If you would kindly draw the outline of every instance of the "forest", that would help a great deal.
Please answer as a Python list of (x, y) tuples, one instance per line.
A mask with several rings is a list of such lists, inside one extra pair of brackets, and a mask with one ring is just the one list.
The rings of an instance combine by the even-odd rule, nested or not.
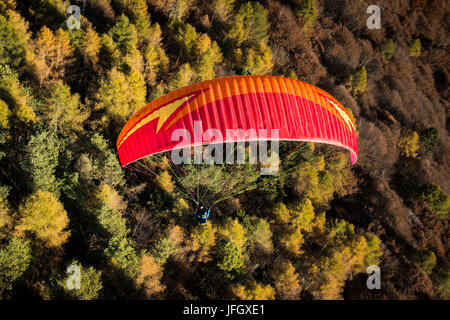
[[(29, 299), (57, 300), (164, 299), (320, 300), (337, 299), (450, 299), (449, 225), (450, 195), (450, 105), (448, 80), (450, 75), (450, 4), (445, 0), (93, 0), (0, 0), (0, 300)], [(206, 226), (192, 218), (193, 204), (178, 193), (179, 182), (166, 156), (149, 157), (144, 163), (158, 175), (147, 175), (121, 166), (115, 146), (120, 130), (134, 113), (149, 102), (173, 90), (200, 81), (235, 75), (272, 75), (301, 80), (327, 91), (348, 109), (357, 125), (359, 152), (357, 164), (351, 166), (347, 150), (308, 142), (287, 161), (289, 174), (277, 174), (263, 179), (250, 166), (232, 166), (225, 171), (214, 166), (201, 168), (201, 179), (209, 181), (207, 187), (218, 193), (230, 174), (230, 186), (258, 180), (258, 188), (228, 197), (216, 205)], [(367, 28), (367, 8), (374, 3), (381, 8), (381, 29)], [(366, 285), (368, 267), (375, 265), (381, 269), (381, 289), (369, 290)], [(68, 270), (75, 265), (81, 272), (80, 288), (69, 287)], [(78, 23), (66, 10), (71, 4), (80, 7), (81, 19)], [(294, 143), (280, 143), (281, 151), (292, 150)], [(183, 183), (188, 184), (194, 173), (188, 169)]]

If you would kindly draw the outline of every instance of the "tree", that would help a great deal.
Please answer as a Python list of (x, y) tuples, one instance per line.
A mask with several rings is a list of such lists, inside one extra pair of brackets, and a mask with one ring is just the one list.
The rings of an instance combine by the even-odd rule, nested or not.
[[(90, 267), (86, 267), (76, 260), (74, 260), (68, 264), (64, 271), (63, 275), (60, 275), (58, 283), (59, 287), (64, 291), (65, 298), (81, 300), (91, 300), (98, 299), (103, 286), (101, 278), (102, 271), (94, 269), (91, 265)], [(79, 268), (80, 276), (80, 289), (67, 288), (68, 280), (68, 276), (66, 272), (69, 266), (75, 266)]]
[(395, 51), (394, 42), (392, 39), (387, 39), (380, 44), (378, 49), (382, 54), (385, 60), (387, 61), (391, 61)]
[(64, 136), (70, 136), (74, 137), (78, 133), (83, 132), (83, 123), (89, 115), (84, 109), (80, 102), (79, 94), (72, 95), (70, 91), (70, 87), (64, 84), (61, 80), (57, 80), (45, 90), (40, 102), (38, 105), (38, 110), (40, 118), (56, 131)]
[(228, 241), (223, 241), (219, 248), (219, 259), (217, 265), (222, 272), (224, 273), (224, 277), (230, 280), (234, 279), (242, 274), (244, 270), (244, 260), (241, 249), (234, 242)]
[(169, 237), (160, 237), (153, 246), (152, 255), (156, 261), (160, 264), (164, 264), (170, 256), (176, 252), (177, 250), (175, 246), (175, 241)]
[(87, 64), (96, 70), (99, 59), (99, 55), (101, 48), (101, 43), (102, 39), (93, 29), (89, 27), (84, 34), (80, 46), (80, 51), (82, 54), (84, 63)]
[(18, 222), (15, 228), (15, 234), (19, 237), (42, 241), (45, 246), (50, 247), (59, 247), (66, 242), (70, 234), (70, 231), (66, 231), (69, 221), (67, 214), (62, 205), (49, 191), (37, 191), (31, 195), (19, 206), (18, 215)]
[(236, 296), (240, 299), (245, 300), (271, 300), (275, 299), (275, 291), (269, 284), (265, 285), (259, 283), (255, 281), (251, 281), (246, 285), (239, 284), (232, 286), (232, 290), (235, 296)]
[(133, 47), (137, 44), (137, 37), (138, 37), (136, 29), (134, 25), (130, 23), (129, 18), (123, 14), (117, 18), (116, 22), (109, 32), (108, 34), (117, 45), (118, 49), (123, 53), (121, 54), (126, 54), (130, 52)]
[(172, 75), (168, 82), (167, 86), (169, 91), (175, 90), (183, 87), (188, 85), (192, 83), (195, 76), (195, 72), (192, 70), (191, 66), (187, 63), (181, 66), (179, 70)]
[(53, 131), (43, 130), (30, 137), (29, 141), (25, 148), (24, 157), (21, 162), (22, 168), (28, 175), (29, 189), (34, 192), (39, 190), (51, 192), (56, 198), (59, 198), (60, 181), (55, 176), (55, 170), (58, 164), (58, 158), (63, 147), (61, 142)]
[(190, 8), (190, 1), (188, 0), (154, 0), (154, 3), (157, 9), (158, 9), (165, 13), (170, 18), (175, 18), (181, 20), (181, 18), (185, 16), (189, 10)]
[(136, 280), (137, 284), (143, 287), (147, 298), (152, 299), (160, 297), (161, 293), (165, 290), (165, 286), (161, 282), (163, 274), (163, 270), (160, 264), (157, 263), (155, 259), (151, 255), (143, 254), (140, 259), (139, 274)]
[(315, 3), (315, 0), (303, 0), (298, 10), (297, 9), (297, 14), (305, 19), (307, 28), (308, 27), (313, 27), (318, 15)]
[(211, 20), (211, 25), (213, 22), (215, 17), (216, 17), (221, 21), (226, 23), (233, 9), (233, 7), (235, 0), (215, 0), (212, 2), (212, 6), (213, 14)]
[(419, 149), (419, 136), (416, 131), (409, 130), (405, 132), (400, 136), (400, 137), (397, 144), (401, 151), (404, 156), (409, 157), (417, 157), (417, 152)]
[(46, 27), (43, 27), (40, 31), (35, 42), (36, 51), (35, 68), (37, 77), (38, 77), (40, 86), (45, 85), (55, 80), (64, 78), (68, 69), (74, 63), (73, 49), (70, 43), (70, 39), (67, 33), (63, 29), (59, 29), (54, 33)]
[(421, 54), (421, 44), (420, 39), (416, 38), (410, 43), (409, 50), (409, 55), (414, 58), (418, 58)]
[[(0, 15), (0, 65), (8, 65), (15, 71), (20, 74), (30, 71), (30, 66), (34, 58), (30, 39), (30, 35), (28, 31), (28, 24), (19, 14), (12, 10), (8, 10), (5, 15)], [(0, 6), (10, 6), (4, 3)]]
[(436, 266), (437, 260), (435, 255), (433, 251), (427, 250), (426, 250), (418, 252), (413, 255), (413, 260), (418, 266), (420, 268), (425, 272), (430, 275), (433, 271), (434, 267)]
[(359, 95), (365, 92), (366, 88), (367, 80), (367, 72), (364, 66), (362, 66), (357, 69), (354, 73), (349, 76), (345, 85), (349, 88), (351, 92), (354, 96)]
[(244, 249), (248, 239), (247, 240), (246, 232), (245, 228), (241, 225), (237, 219), (233, 219), (228, 217), (223, 225), (219, 228), (218, 233), (219, 237), (229, 242), (233, 242), (240, 250)]
[(21, 85), (18, 78), (18, 74), (12, 71), (7, 65), (5, 66), (0, 65), (0, 98), (10, 107), (15, 120), (25, 123), (30, 123), (35, 122), (36, 118), (33, 108), (33, 99), (28, 89)]
[(24, 240), (17, 238), (11, 238), (5, 245), (0, 248), (0, 295), (5, 290), (11, 290), (15, 281), (21, 277), (24, 272), (28, 269), (32, 259), (30, 245)]
[(225, 39), (231, 51), (230, 57), (237, 62), (240, 74), (263, 74), (269, 72), (272, 68), (272, 54), (268, 42), (268, 26), (267, 11), (259, 2), (248, 2), (240, 6), (238, 11), (234, 16), (233, 20), (225, 34)]
[(113, 236), (109, 241), (108, 246), (104, 251), (107, 257), (109, 257), (111, 262), (114, 267), (123, 270), (126, 276), (133, 279), (137, 276), (139, 265), (139, 258), (134, 248), (130, 239), (122, 237)]
[(427, 153), (429, 152), (433, 152), (434, 149), (437, 144), (438, 140), (438, 131), (437, 129), (432, 127), (433, 128), (428, 128), (421, 131), (420, 130), (419, 136), (421, 141), (424, 146)]
[(12, 226), (13, 220), (10, 214), (10, 207), (7, 198), (10, 189), (9, 187), (0, 185), (0, 241), (7, 237)]
[(111, 123), (119, 127), (125, 124), (126, 120), (141, 107), (144, 105), (146, 92), (144, 79), (140, 73), (132, 68), (129, 77), (116, 69), (112, 69), (105, 78), (100, 81), (100, 87), (95, 96), (96, 100), (95, 107), (96, 110), (102, 110), (106, 113), (102, 120), (106, 125)]
[(272, 232), (270, 228), (270, 224), (265, 220), (261, 218), (258, 218), (254, 220), (256, 221), (252, 221), (250, 229), (249, 241), (255, 246), (257, 246), (265, 252), (267, 253), (271, 253), (273, 249)]
[(76, 164), (76, 169), (79, 173), (80, 179), (88, 188), (97, 185), (106, 184), (114, 188), (121, 188), (124, 184), (124, 174), (121, 167), (115, 152), (113, 151), (104, 137), (98, 133), (94, 133), (89, 139), (85, 145), (84, 152), (80, 154)]
[(272, 271), (271, 272), (271, 276), (275, 284), (274, 288), (278, 299), (287, 300), (295, 300), (299, 298), (300, 292), (300, 287), (299, 283), (298, 276), (292, 263), (286, 260), (281, 260), (281, 262), (276, 263)]
[(215, 245), (216, 238), (215, 236), (216, 230), (210, 222), (205, 225), (199, 225), (195, 226), (190, 235), (188, 242), (189, 246), (192, 251), (196, 252), (197, 256), (197, 262), (206, 262), (210, 260), (210, 252), (211, 248)]
[(450, 196), (446, 195), (443, 191), (439, 186), (432, 184), (422, 186), (419, 197), (419, 201), (425, 202), (431, 210), (443, 218), (446, 218), (448, 214), (450, 206)]

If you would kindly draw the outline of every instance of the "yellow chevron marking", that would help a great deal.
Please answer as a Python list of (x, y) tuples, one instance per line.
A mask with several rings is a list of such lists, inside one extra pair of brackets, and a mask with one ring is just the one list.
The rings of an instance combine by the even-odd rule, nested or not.
[(124, 137), (120, 143), (118, 149), (126, 139), (135, 132), (143, 126), (147, 124), (153, 120), (159, 118), (157, 126), (156, 133), (157, 134), (161, 128), (170, 116), (185, 102), (196, 94), (191, 94), (193, 95), (186, 96), (180, 99), (174, 101), (162, 107), (151, 113), (139, 121)]
[(347, 125), (349, 127), (350, 131), (356, 131), (356, 128), (353, 122), (347, 113), (337, 104), (329, 98), (323, 95), (321, 96), (325, 98), (329, 103), (333, 105)]

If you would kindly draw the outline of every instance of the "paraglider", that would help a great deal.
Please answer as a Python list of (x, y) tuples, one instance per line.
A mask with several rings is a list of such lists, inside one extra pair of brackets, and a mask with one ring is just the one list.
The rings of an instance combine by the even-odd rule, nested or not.
[[(173, 91), (152, 101), (133, 115), (121, 130), (117, 142), (117, 149), (122, 166), (133, 168), (133, 164), (146, 157), (170, 151), (175, 156), (183, 150), (190, 150), (206, 145), (228, 144), (241, 142), (284, 141), (301, 141), (322, 143), (341, 147), (350, 151), (351, 162), (355, 163), (358, 156), (358, 148), (356, 128), (346, 108), (328, 93), (312, 85), (300, 81), (282, 77), (270, 76), (232, 76), (200, 82)], [(179, 190), (198, 205), (202, 199), (198, 186), (196, 192), (190, 192), (187, 181), (180, 181)], [(213, 204), (225, 198), (222, 194), (219, 199), (214, 199)], [(181, 164), (175, 161), (170, 155), (171, 162), (175, 165)], [(205, 179), (198, 178), (198, 183), (204, 183)], [(216, 190), (217, 194), (224, 193), (224, 190)], [(214, 156), (221, 149), (215, 149)], [(224, 181), (222, 188), (227, 187)]]

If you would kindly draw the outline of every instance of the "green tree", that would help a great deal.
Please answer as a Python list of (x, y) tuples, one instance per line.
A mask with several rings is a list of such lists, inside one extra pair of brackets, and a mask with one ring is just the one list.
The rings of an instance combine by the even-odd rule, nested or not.
[(219, 259), (217, 265), (224, 274), (225, 278), (232, 280), (239, 276), (243, 274), (244, 268), (244, 260), (241, 249), (234, 242), (228, 241), (224, 241), (219, 248)]
[(378, 49), (382, 54), (385, 60), (390, 62), (394, 55), (395, 49), (394, 45), (394, 41), (392, 39), (388, 39), (384, 41), (379, 45)]
[(38, 190), (49, 191), (57, 198), (59, 197), (60, 180), (55, 175), (55, 170), (58, 164), (58, 158), (63, 147), (61, 142), (53, 131), (43, 130), (30, 137), (29, 141), (25, 148), (24, 157), (21, 162), (22, 168), (28, 175), (28, 182), (30, 190), (34, 192)]
[(169, 237), (162, 237), (157, 240), (153, 247), (152, 254), (152, 255), (156, 261), (160, 264), (164, 264), (167, 260), (172, 254), (176, 253), (177, 249), (176, 249), (174, 240)]
[(427, 250), (423, 250), (425, 251), (420, 251), (414, 254), (413, 259), (413, 260), (418, 266), (420, 268), (428, 274), (431, 275), (435, 266), (436, 266), (437, 260), (435, 255), (433, 251)]
[(425, 202), (430, 208), (434, 212), (443, 218), (447, 218), (450, 206), (450, 196), (446, 195), (440, 187), (431, 183), (430, 185), (425, 185), (420, 189), (422, 189), (418, 197), (419, 201)]
[(131, 278), (135, 278), (138, 272), (139, 264), (139, 258), (134, 248), (131, 240), (127, 238), (116, 237), (112, 237), (109, 241), (108, 246), (105, 250), (106, 256), (110, 258), (113, 266), (124, 271), (127, 276)]
[(437, 144), (438, 140), (438, 131), (437, 129), (432, 127), (433, 128), (428, 128), (421, 131), (420, 130), (419, 136), (421, 141), (425, 148), (426, 152), (433, 152), (434, 149)]
[(113, 124), (119, 127), (123, 126), (128, 118), (140, 108), (144, 105), (146, 93), (145, 82), (142, 76), (138, 71), (133, 69), (128, 76), (116, 69), (112, 69), (105, 78), (100, 81), (100, 87), (95, 96), (96, 101), (94, 109), (106, 112), (102, 119), (104, 125)]
[(33, 240), (37, 239), (43, 242), (46, 247), (58, 247), (65, 243), (70, 235), (70, 231), (66, 231), (69, 221), (67, 214), (62, 204), (48, 191), (37, 191), (31, 195), (19, 206), (18, 215), (18, 222), (15, 228), (15, 234), (20, 237), (30, 238)]
[(103, 287), (101, 277), (102, 271), (94, 269), (91, 265), (90, 267), (86, 267), (76, 260), (73, 260), (71, 263), (67, 264), (67, 267), (71, 266), (75, 266), (79, 268), (80, 272), (80, 289), (67, 288), (68, 276), (65, 271), (63, 275), (59, 277), (63, 278), (58, 281), (59, 286), (64, 292), (66, 297), (71, 299), (84, 300), (93, 300), (99, 298), (99, 295)]
[(28, 269), (32, 259), (30, 245), (24, 240), (17, 238), (11, 238), (7, 243), (0, 248), (0, 295), (5, 290), (11, 290), (15, 281), (20, 278), (23, 273)]
[(367, 72), (364, 66), (360, 66), (354, 73), (349, 76), (345, 85), (348, 87), (353, 95), (359, 95), (365, 92), (366, 88), (367, 80)]
[(306, 23), (306, 26), (311, 27), (313, 27), (318, 15), (315, 3), (315, 0), (303, 0), (300, 5), (298, 11), (297, 9), (297, 14), (305, 19)]
[(97, 133), (94, 133), (87, 142), (84, 149), (85, 151), (79, 155), (76, 165), (76, 169), (79, 173), (81, 181), (88, 187), (90, 187), (102, 184), (106, 184), (114, 188), (120, 188), (124, 186), (124, 174), (121, 167), (115, 152), (109, 145), (106, 139), (101, 135)]
[(130, 23), (128, 17), (123, 14), (117, 18), (116, 22), (109, 32), (108, 34), (117, 45), (118, 49), (124, 54), (128, 54), (137, 43), (138, 34), (134, 25)]

